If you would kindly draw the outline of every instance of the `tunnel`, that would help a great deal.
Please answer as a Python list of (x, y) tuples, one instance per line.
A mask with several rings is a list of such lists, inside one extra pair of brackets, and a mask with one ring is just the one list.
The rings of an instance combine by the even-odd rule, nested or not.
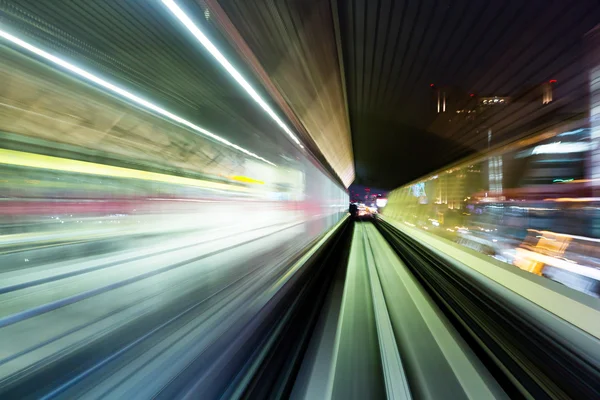
[(597, 1), (355, 0), (1, 0), (0, 5), (0, 399), (432, 399), (600, 399), (600, 15)]

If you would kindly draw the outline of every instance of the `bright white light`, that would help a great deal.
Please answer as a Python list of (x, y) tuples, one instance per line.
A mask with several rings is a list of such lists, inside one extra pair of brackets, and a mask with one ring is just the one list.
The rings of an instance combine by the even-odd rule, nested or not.
[(586, 142), (580, 142), (562, 143), (561, 141), (537, 146), (532, 150), (532, 154), (558, 154), (571, 153), (582, 152), (590, 150), (591, 148), (590, 144)]
[(162, 0), (163, 3), (177, 18), (196, 38), (226, 70), (238, 83), (284, 131), (300, 148), (304, 148), (299, 140), (287, 126), (262, 98), (256, 91), (233, 66), (199, 28), (183, 11), (173, 0)]
[(381, 208), (385, 207), (388, 201), (386, 198), (377, 198), (376, 201), (376, 206), (380, 208)]
[(559, 136), (564, 136), (575, 135), (583, 132), (585, 130), (583, 129), (576, 129), (576, 130), (564, 132), (558, 135)]
[(144, 99), (86, 71), (56, 56), (26, 42), (0, 29), (0, 37), (22, 48), (70, 71), (83, 78), (124, 97), (140, 105), (189, 128), (220, 143), (274, 166), (275, 164), (243, 148), (232, 143), (227, 140), (180, 117)]

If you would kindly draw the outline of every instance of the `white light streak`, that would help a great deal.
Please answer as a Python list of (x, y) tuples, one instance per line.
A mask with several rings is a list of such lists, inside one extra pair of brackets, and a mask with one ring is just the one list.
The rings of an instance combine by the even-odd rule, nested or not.
[(564, 136), (575, 135), (584, 132), (584, 129), (576, 129), (576, 130), (564, 132), (558, 135), (559, 136)]
[(260, 96), (256, 91), (233, 66), (191, 19), (185, 13), (173, 0), (162, 0), (163, 3), (175, 16), (210, 53), (236, 81), (261, 107), (283, 130), (300, 148), (305, 148), (295, 135), (271, 108)]
[(559, 142), (536, 146), (532, 151), (532, 155), (541, 154), (561, 154), (583, 152), (593, 149), (592, 148), (591, 144), (587, 142), (566, 142), (564, 143), (559, 141)]
[(444, 91), (443, 96), (443, 112), (446, 112), (446, 94)]
[(142, 98), (91, 73), (37, 47), (28, 43), (21, 39), (0, 29), (0, 37), (67, 70), (85, 79), (113, 92), (174, 121), (218, 142), (271, 165), (275, 167), (275, 164), (258, 155), (232, 143), (227, 140), (176, 115)]

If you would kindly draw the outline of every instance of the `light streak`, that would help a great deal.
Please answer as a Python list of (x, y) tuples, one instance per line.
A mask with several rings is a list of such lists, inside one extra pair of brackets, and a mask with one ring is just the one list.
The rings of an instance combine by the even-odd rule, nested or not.
[(300, 148), (304, 148), (300, 141), (289, 128), (250, 84), (209, 39), (181, 8), (172, 0), (162, 0), (163, 3), (171, 12), (190, 32), (202, 45), (206, 49), (250, 96), (282, 129)]
[(230, 179), (232, 180), (241, 182), (246, 183), (257, 184), (264, 185), (265, 183), (264, 181), (245, 176), (231, 176)]
[(568, 198), (564, 197), (566, 198), (548, 198), (544, 199), (544, 201), (565, 202), (595, 202), (600, 201), (600, 197), (586, 197)]
[(586, 142), (562, 142), (558, 141), (560, 142), (556, 142), (537, 146), (533, 149), (531, 154), (535, 155), (542, 154), (562, 154), (584, 152), (590, 150), (592, 147), (590, 143)]
[(220, 143), (266, 163), (275, 167), (275, 164), (256, 154), (237, 145), (166, 110), (161, 107), (142, 98), (81, 68), (76, 66), (57, 56), (49, 53), (7, 32), (0, 29), (0, 36), (6, 40), (69, 71), (112, 92), (117, 94), (161, 115), (170, 119)]
[(251, 190), (247, 188), (234, 185), (189, 178), (145, 171), (69, 159), (4, 149), (0, 149), (0, 164), (42, 169), (55, 170), (65, 172), (104, 176), (135, 179), (167, 183), (177, 185), (177, 184), (211, 189), (242, 192), (250, 192)]
[(596, 280), (600, 280), (600, 271), (597, 269), (590, 266), (581, 265), (562, 259), (544, 255), (539, 253), (519, 248), (517, 252), (521, 253), (519, 257), (528, 261), (532, 260), (543, 264), (569, 271), (576, 274), (585, 276)]

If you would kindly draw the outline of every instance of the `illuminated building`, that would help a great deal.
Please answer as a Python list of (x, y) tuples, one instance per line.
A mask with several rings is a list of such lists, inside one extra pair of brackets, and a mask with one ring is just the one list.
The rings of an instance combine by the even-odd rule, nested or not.
[(592, 142), (592, 149), (589, 161), (588, 173), (590, 179), (600, 179), (600, 146), (598, 146), (600, 139), (600, 51), (598, 50), (600, 45), (600, 25), (598, 25), (586, 34), (586, 54), (588, 71), (589, 87), (589, 94), (590, 126), (591, 130), (590, 134), (590, 138)]
[(484, 97), (480, 97), (478, 100), (479, 107), (498, 106), (507, 105), (510, 101), (510, 97), (504, 96), (488, 96)]
[(498, 194), (502, 192), (503, 184), (503, 163), (502, 156), (494, 156), (489, 158), (488, 163), (488, 182), (489, 192), (492, 194)]
[(457, 110), (465, 109), (469, 109), (467, 103), (471, 98), (462, 90), (452, 86), (442, 86), (438, 87), (432, 84), (434, 86), (430, 86), (432, 90), (430, 106), (431, 111), (436, 114), (447, 114), (449, 117), (453, 117)]
[(556, 80), (552, 80), (550, 81), (545, 83), (541, 85), (542, 91), (542, 104), (549, 104), (553, 99), (553, 93), (552, 84), (556, 82)]
[(448, 86), (444, 86), (439, 88), (433, 86), (430, 105), (430, 115), (432, 120), (427, 130), (441, 137), (446, 137), (450, 138), (455, 134), (458, 129), (464, 128), (467, 124), (471, 123), (475, 120), (477, 101), (474, 93), (470, 94), (457, 87)]
[(439, 88), (433, 84), (429, 84), (432, 89), (431, 101), (431, 105), (430, 109), (434, 112), (438, 114), (446, 112), (447, 92), (445, 88)]

